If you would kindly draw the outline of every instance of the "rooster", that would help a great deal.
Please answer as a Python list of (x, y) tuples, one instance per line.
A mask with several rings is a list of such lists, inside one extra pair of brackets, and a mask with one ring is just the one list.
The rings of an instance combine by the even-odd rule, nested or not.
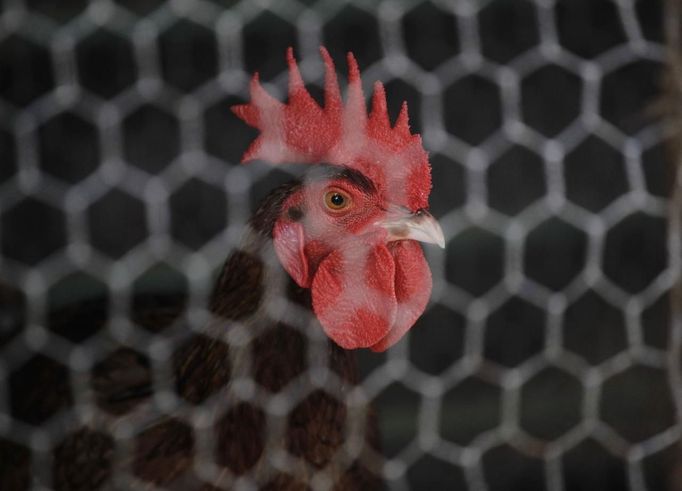
[[(250, 221), (241, 246), (226, 259), (209, 302), (210, 322), (172, 357), (176, 392), (185, 403), (169, 414), (155, 402), (151, 367), (125, 346), (93, 371), (92, 388), (102, 415), (70, 433), (52, 452), (52, 486), (58, 490), (89, 490), (105, 487), (155, 486), (171, 489), (203, 489), (230, 488), (247, 480), (263, 489), (295, 490), (328, 485), (334, 489), (380, 489), (381, 464), (375, 418), (357, 386), (358, 380), (352, 350), (360, 348), (383, 351), (400, 340), (424, 311), (431, 293), (431, 274), (418, 241), (444, 246), (443, 232), (427, 210), (431, 186), (430, 167), (419, 136), (410, 134), (405, 103), (394, 125), (390, 125), (383, 85), (377, 81), (368, 115), (358, 67), (352, 54), (348, 55), (348, 92), (346, 102), (342, 102), (334, 65), (326, 49), (320, 48), (325, 67), (324, 106), (320, 106), (306, 90), (290, 47), (287, 54), (289, 73), (289, 101), (285, 104), (268, 95), (254, 75), (250, 87), (251, 102), (231, 108), (238, 117), (261, 132), (244, 155), (244, 161), (263, 160), (273, 164), (307, 163), (303, 177), (276, 189), (269, 194)], [(29, 459), (0, 444), (0, 490), (25, 489), (30, 484)], [(178, 318), (180, 309), (147, 299), (136, 303), (134, 321), (149, 328)], [(40, 405), (48, 388), (22, 387), (26, 394), (17, 395), (26, 414)], [(133, 430), (124, 452), (107, 431), (122, 427), (124, 421)], [(184, 421), (190, 420), (201, 428), (194, 434)], [(69, 324), (73, 319), (67, 316), (59, 322)]]

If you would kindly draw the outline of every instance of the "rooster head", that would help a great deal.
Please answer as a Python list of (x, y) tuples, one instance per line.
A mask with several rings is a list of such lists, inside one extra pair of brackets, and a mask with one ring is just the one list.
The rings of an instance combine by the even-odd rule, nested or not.
[(427, 211), (431, 182), (430, 166), (419, 136), (410, 134), (406, 103), (393, 126), (389, 121), (383, 84), (375, 83), (371, 110), (368, 115), (357, 64), (352, 54), (348, 54), (349, 75), (346, 102), (342, 102), (334, 65), (327, 51), (320, 48), (325, 67), (324, 107), (319, 106), (305, 87), (290, 47), (287, 54), (289, 70), (289, 101), (285, 104), (270, 96), (259, 83), (258, 74), (254, 75), (250, 86), (251, 102), (231, 108), (238, 117), (261, 131), (244, 156), (243, 161), (260, 159), (273, 163), (314, 163), (303, 184), (295, 189), (284, 202), (272, 232), (274, 248), (283, 267), (299, 286), (311, 289), (313, 311), (328, 336), (345, 349), (367, 347), (382, 352), (400, 339), (423, 313), (431, 293), (431, 274), (418, 241), (444, 245), (443, 233), (437, 222)]

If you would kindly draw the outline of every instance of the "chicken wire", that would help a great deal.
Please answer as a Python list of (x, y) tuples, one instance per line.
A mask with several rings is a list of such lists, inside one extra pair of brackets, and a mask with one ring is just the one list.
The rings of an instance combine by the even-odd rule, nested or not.
[[(188, 318), (195, 326), (204, 322), (201, 309), (224, 257), (238, 244), (244, 226), (260, 198), (291, 175), (260, 164), (236, 165), (255, 133), (230, 114), (228, 106), (245, 101), (251, 72), (259, 71), (269, 91), (283, 100), (286, 93), (285, 48), (294, 45), (304, 78), (318, 96), (323, 74), (317, 47), (327, 45), (344, 77), (343, 54), (352, 49), (360, 63), (366, 95), (375, 79), (385, 81), (392, 119), (404, 98), (409, 102), (412, 130), (421, 133), (433, 167), (432, 211), (446, 232), (447, 249), (425, 248), (435, 283), (430, 307), (404, 340), (384, 354), (359, 351), (363, 393), (377, 408), (385, 461), (381, 469), (390, 489), (503, 489), (663, 489), (674, 485), (679, 395), (676, 317), (670, 317), (669, 292), (677, 278), (680, 251), (676, 233), (667, 234), (668, 199), (674, 174), (667, 151), (677, 129), (664, 123), (663, 77), (665, 60), (662, 2), (653, 0), (583, 0), (230, 2), (216, 0), (55, 2), (4, 0), (0, 16), (0, 338), (0, 435), (5, 461), (18, 466), (30, 448), (33, 489), (51, 488), (51, 452), (81, 425), (102, 423), (126, 452), (136, 425), (103, 413), (90, 385), (90, 374), (113, 353), (109, 338), (149, 359), (158, 380), (153, 402), (171, 412), (182, 406), (168, 379), (168, 361), (188, 334), (172, 330), (152, 333), (129, 322), (129, 305), (139, 293), (157, 292), (189, 298)], [(30, 402), (10, 398), (16, 384), (29, 383), (37, 366), (64, 392), (37, 417), (28, 421), (22, 411)], [(96, 300), (103, 295), (107, 318), (66, 331), (53, 327), (49, 313)], [(199, 439), (197, 465), (208, 476), (220, 472)], [(206, 416), (199, 407), (184, 413), (184, 420), (203, 436)], [(115, 477), (123, 488), (146, 485), (126, 472)], [(247, 489), (255, 484), (248, 475), (228, 485)], [(246, 399), (255, 389), (247, 384), (239, 389)]]

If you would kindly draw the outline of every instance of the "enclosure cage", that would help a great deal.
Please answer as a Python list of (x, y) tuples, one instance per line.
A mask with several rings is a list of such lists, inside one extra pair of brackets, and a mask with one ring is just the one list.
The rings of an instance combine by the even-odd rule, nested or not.
[[(238, 245), (245, 225), (261, 199), (291, 176), (286, 168), (258, 162), (244, 166), (239, 161), (257, 132), (231, 114), (229, 107), (247, 101), (250, 76), (257, 70), (267, 90), (281, 101), (287, 98), (286, 48), (292, 46), (312, 95), (320, 96), (324, 73), (318, 47), (327, 46), (345, 87), (345, 53), (351, 50), (359, 61), (366, 95), (376, 79), (384, 82), (392, 121), (407, 100), (412, 131), (421, 134), (433, 168), (431, 211), (445, 231), (446, 249), (424, 248), (435, 281), (430, 305), (409, 334), (385, 353), (358, 350), (362, 392), (376, 409), (383, 459), (377, 468), (389, 489), (447, 490), (682, 490), (682, 455), (679, 447), (681, 390), (679, 348), (682, 333), (679, 314), (680, 205), (675, 183), (679, 158), (682, 67), (679, 1), (647, 0), (342, 0), (172, 0), (2, 0), (0, 14), (0, 489), (81, 489), (54, 479), (53, 458), (81, 428), (94, 428), (105, 446), (124, 459), (142, 430), (126, 411), (110, 410), (99, 391), (97, 373), (123, 351), (163, 381), (151, 396), (158, 410), (183, 413), (178, 422), (195, 440), (194, 466), (209, 477), (221, 473), (214, 450), (201, 443), (201, 404), (177, 396), (167, 371), (188, 336), (184, 326), (203, 322), (192, 310), (206, 302), (226, 255)], [(150, 294), (182, 306), (181, 312), (153, 330), (134, 311)], [(156, 489), (132, 468), (110, 476), (101, 489)], [(216, 489), (257, 489), (265, 483), (249, 473), (215, 483)], [(311, 487), (331, 490), (322, 473)], [(277, 396), (290, 397), (285, 386)]]

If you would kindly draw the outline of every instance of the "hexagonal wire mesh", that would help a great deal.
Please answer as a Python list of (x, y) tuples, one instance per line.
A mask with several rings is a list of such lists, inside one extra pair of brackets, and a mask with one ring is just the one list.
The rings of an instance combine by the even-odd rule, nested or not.
[[(317, 47), (324, 43), (338, 61), (351, 49), (359, 60), (367, 93), (373, 80), (385, 81), (392, 119), (404, 98), (410, 104), (412, 129), (423, 134), (435, 181), (431, 205), (447, 236), (446, 251), (426, 250), (434, 277), (433, 303), (406, 339), (384, 354), (358, 352), (364, 392), (377, 409), (385, 462), (381, 470), (391, 489), (661, 490), (670, 482), (680, 430), (674, 403), (677, 375), (668, 371), (671, 349), (669, 291), (677, 276), (678, 258), (668, 246), (666, 218), (672, 175), (666, 163), (666, 140), (674, 135), (662, 122), (660, 107), (665, 56), (662, 1), (646, 0), (342, 1), (83, 1), (4, 0), (0, 16), (0, 303), (0, 379), (0, 483), (7, 489), (57, 487), (50, 461), (70, 444), (82, 425), (94, 427), (96, 445), (126, 455), (139, 428), (123, 417), (129, 408), (98, 390), (99, 377), (123, 358), (154, 374), (157, 406), (178, 409), (167, 368), (187, 337), (174, 322), (179, 303), (192, 323), (193, 306), (203, 304), (225, 255), (238, 244), (243, 226), (261, 198), (290, 175), (257, 163), (246, 169), (236, 164), (255, 132), (231, 115), (228, 106), (246, 100), (249, 75), (258, 70), (270, 91), (283, 100), (286, 86), (284, 48), (294, 45), (306, 80), (316, 96), (323, 78)], [(196, 467), (214, 460), (199, 407), (173, 423), (182, 438), (196, 439)], [(135, 316), (136, 306), (156, 301), (165, 321), (151, 325)], [(146, 487), (145, 478), (132, 472), (114, 476), (121, 487)], [(250, 475), (222, 487), (254, 485)], [(10, 469), (25, 470), (9, 482)]]

